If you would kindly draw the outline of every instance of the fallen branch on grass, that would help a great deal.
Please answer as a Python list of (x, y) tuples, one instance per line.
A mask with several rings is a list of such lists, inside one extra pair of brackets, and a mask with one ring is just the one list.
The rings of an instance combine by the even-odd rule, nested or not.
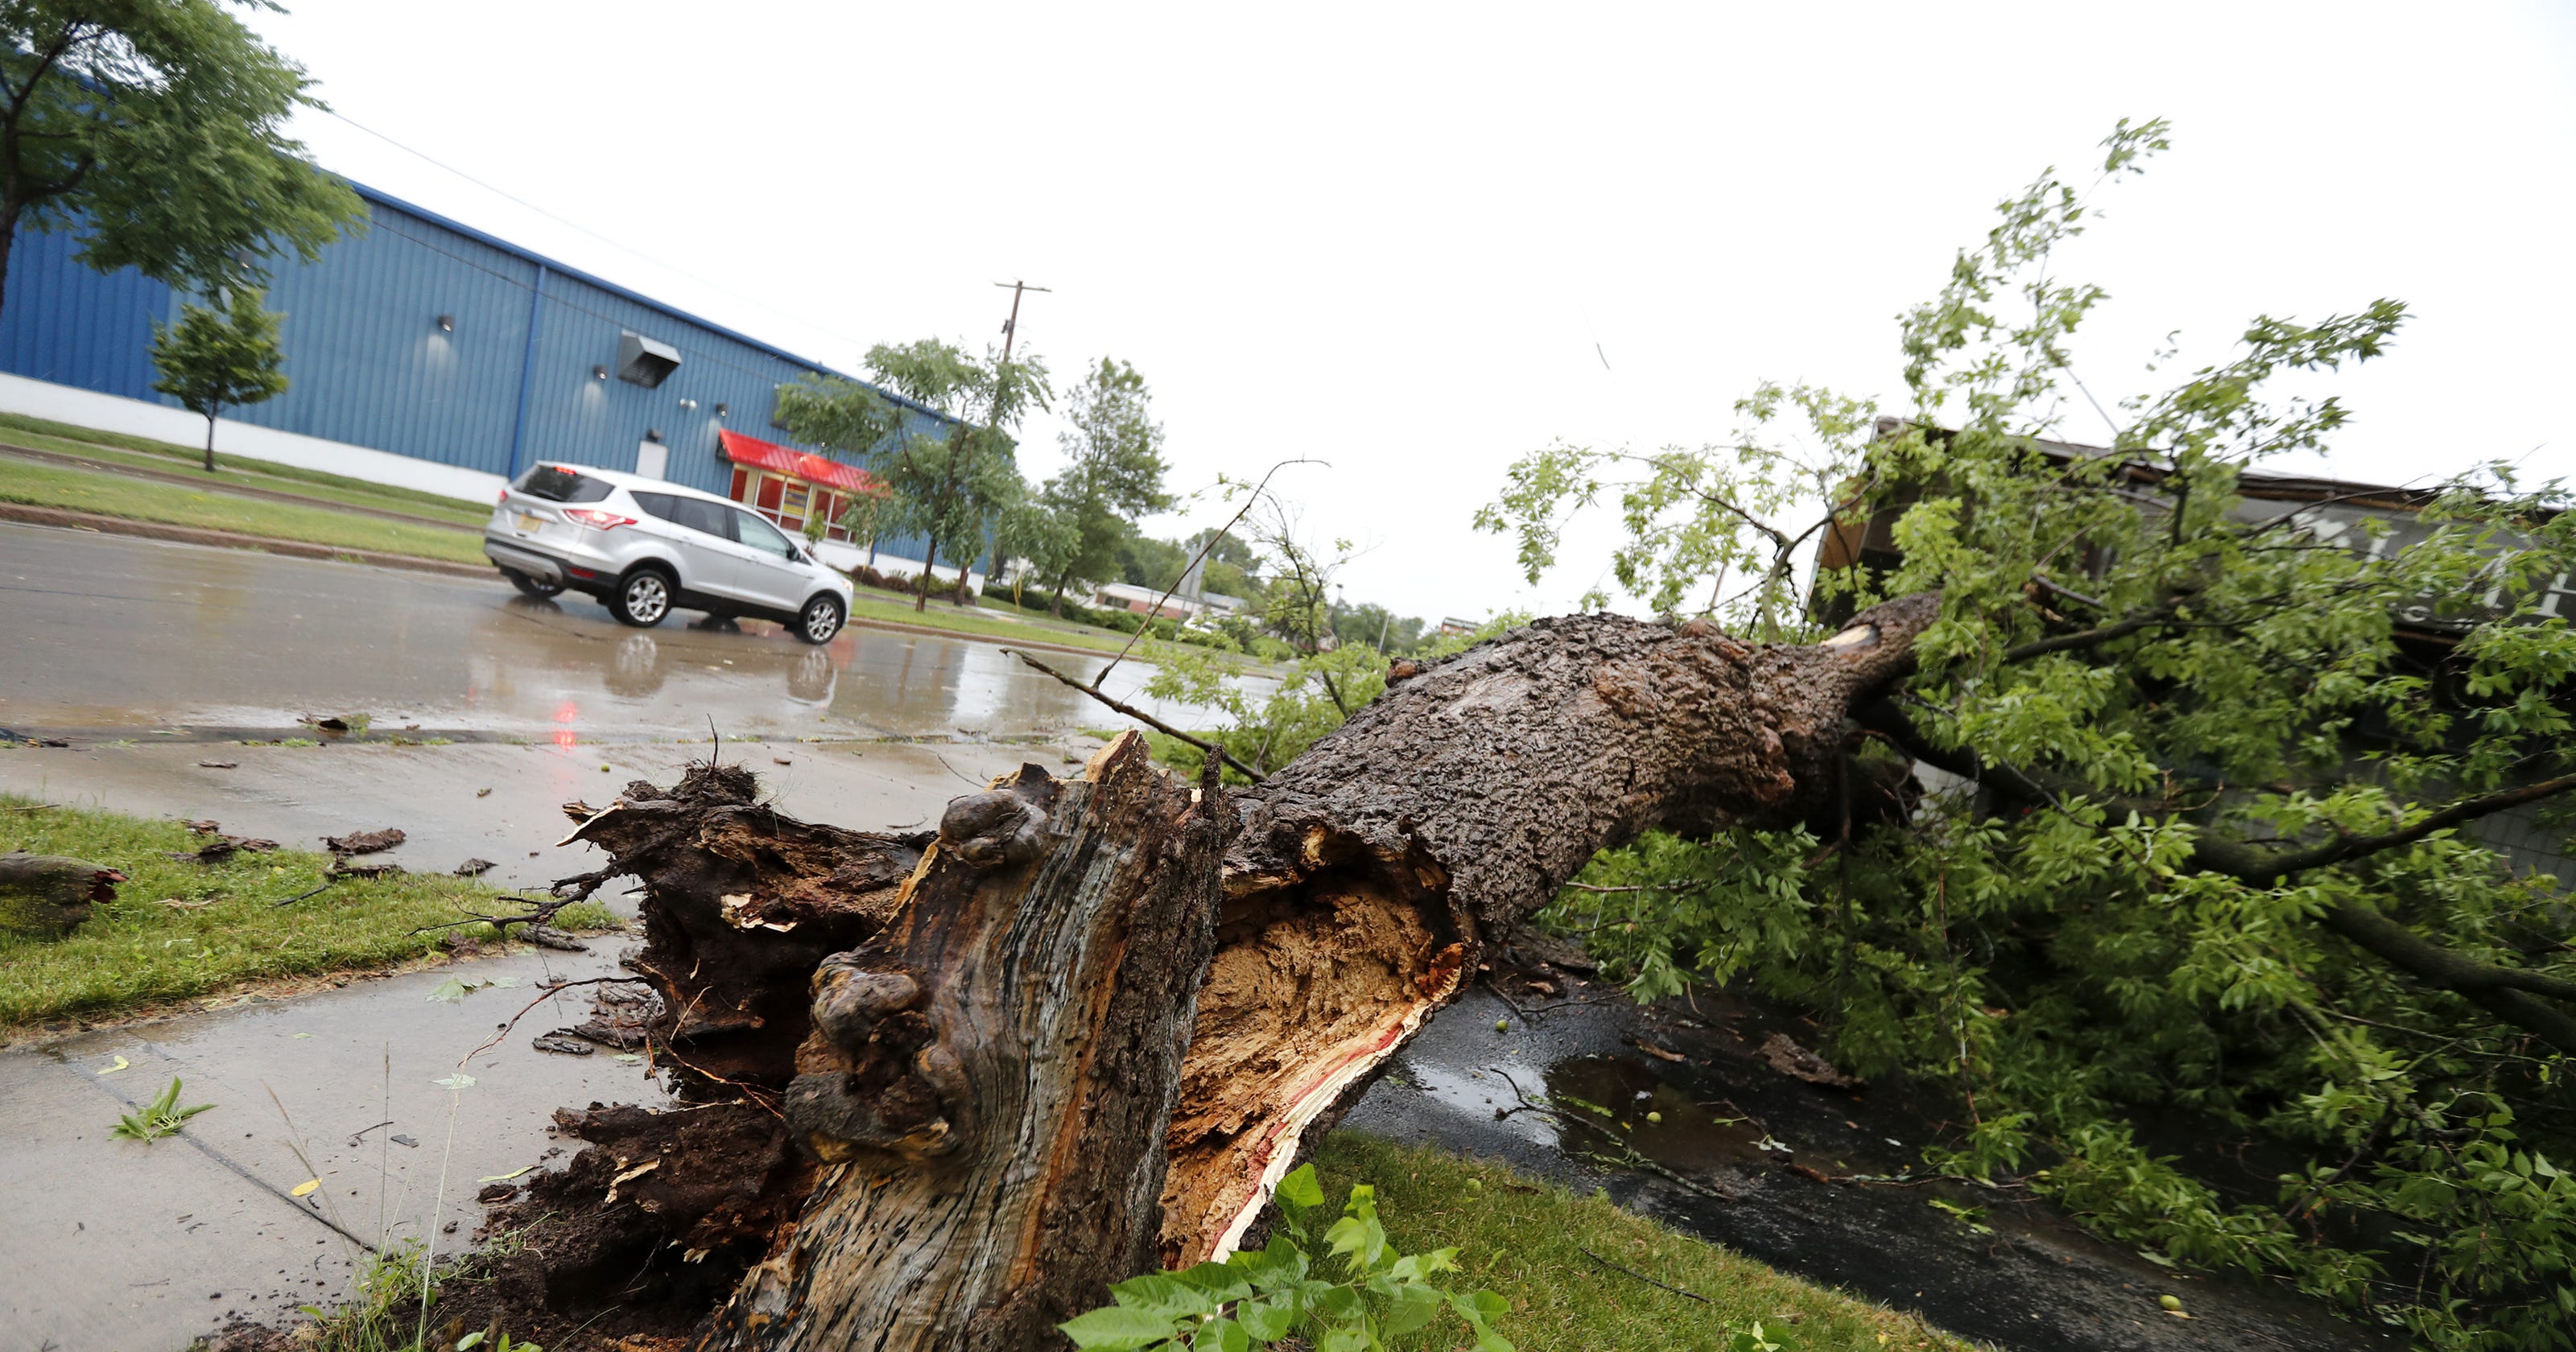
[(1619, 1272), (1658, 1288), (1705, 1304), (1711, 1303), (1707, 1297), (1680, 1287), (1671, 1285), (1602, 1257), (1585, 1246), (1578, 1244), (1577, 1249), (1598, 1264), (1608, 1269)]

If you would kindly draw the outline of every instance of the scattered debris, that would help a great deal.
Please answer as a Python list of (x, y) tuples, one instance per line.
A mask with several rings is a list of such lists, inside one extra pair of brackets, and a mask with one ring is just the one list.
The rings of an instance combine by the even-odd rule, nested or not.
[(519, 1191), (518, 1185), (510, 1183), (494, 1183), (481, 1188), (476, 1195), (476, 1200), (487, 1205), (509, 1200), (515, 1197)]
[(568, 952), (589, 952), (587, 945), (570, 933), (544, 924), (530, 923), (522, 930), (520, 937), (541, 947)]
[(353, 863), (344, 858), (335, 861), (330, 871), (330, 876), (335, 879), (342, 878), (377, 879), (404, 873), (402, 866), (391, 862)]
[(487, 797), (492, 793), (491, 787), (485, 787), (478, 790), (475, 796), (479, 799)]
[(355, 832), (346, 835), (322, 838), (326, 848), (335, 855), (346, 856), (376, 853), (400, 846), (408, 838), (401, 828), (385, 828), (380, 830)]
[(419, 1148), (419, 1143), (417, 1139), (405, 1134), (395, 1134), (388, 1137), (393, 1143), (415, 1149)]
[(1630, 1039), (1630, 1043), (1639, 1050), (1664, 1061), (1676, 1063), (1688, 1063), (1689, 1058), (1683, 1054), (1641, 1039)]
[(477, 877), (495, 867), (495, 862), (477, 857), (468, 859), (454, 870), (454, 875), (461, 877)]
[[(279, 842), (267, 839), (233, 836), (217, 832), (213, 839), (195, 851), (170, 851), (165, 853), (169, 858), (182, 862), (192, 862), (204, 865), (221, 864), (240, 852), (266, 853), (280, 848)], [(211, 822), (190, 822), (189, 826), (203, 834), (216, 825)]]
[(381, 1127), (393, 1125), (393, 1120), (386, 1120), (362, 1129), (351, 1136), (348, 1143), (350, 1147), (356, 1147), (367, 1134)]
[(1820, 1056), (1802, 1047), (1784, 1034), (1773, 1033), (1757, 1048), (1757, 1056), (1777, 1071), (1809, 1083), (1839, 1088), (1854, 1088), (1862, 1085), (1863, 1081), (1838, 1070)]
[(297, 721), (301, 724), (325, 733), (344, 736), (354, 732), (363, 733), (368, 727), (370, 720), (369, 716), (360, 714), (333, 716), (302, 716)]
[(220, 830), (220, 824), (217, 820), (207, 819), (199, 820), (183, 819), (180, 824), (196, 834), (205, 835), (217, 834)]
[(773, 757), (773, 762), (778, 765), (791, 765), (793, 762), (791, 758), (783, 757)]
[(197, 763), (200, 768), (219, 769), (228, 770), (238, 768), (238, 762), (228, 761), (201, 761)]
[(184, 899), (173, 897), (159, 899), (155, 904), (180, 911), (193, 911), (203, 909), (212, 905), (221, 898), (211, 896), (197, 899)]
[(559, 1029), (538, 1036), (532, 1040), (532, 1047), (539, 1051), (578, 1056), (588, 1056), (594, 1054), (595, 1048), (587, 1042), (580, 1039), (575, 1030)]
[(518, 978), (504, 975), (482, 980), (472, 981), (451, 977), (432, 990), (427, 997), (428, 1002), (460, 1003), (471, 991), (486, 988), (516, 988), (519, 984)]

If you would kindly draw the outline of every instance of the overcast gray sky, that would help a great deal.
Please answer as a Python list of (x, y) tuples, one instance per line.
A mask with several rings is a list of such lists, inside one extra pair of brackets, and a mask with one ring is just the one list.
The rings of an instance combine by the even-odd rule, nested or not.
[[(1601, 576), (1607, 531), (1578, 531), (1565, 568), (1532, 590), (1513, 571), (1509, 543), (1469, 528), (1513, 457), (1552, 439), (1646, 446), (1723, 438), (1732, 402), (1761, 379), (1812, 380), (1894, 403), (1899, 386), (1893, 315), (1937, 289), (1953, 250), (1984, 235), (1993, 204), (2051, 163), (2077, 170), (2118, 117), (2173, 119), (2175, 150), (2108, 198), (2109, 216), (2062, 263), (2115, 297), (2078, 346), (2078, 369), (2097, 392), (2144, 390), (2149, 350), (2178, 329), (2187, 359), (2216, 356), (2254, 313), (2315, 317), (2394, 295), (2416, 312), (2393, 355), (2337, 385), (2358, 415), (2325, 472), (2403, 482), (2496, 457), (2576, 477), (2576, 441), (2558, 422), (2576, 360), (2576, 8), (2566, 4), (1301, 5), (1296, 7), (1063, 5), (299, 0), (290, 14), (253, 16), (346, 117), (585, 229), (573, 229), (325, 116), (296, 128), (330, 168), (847, 370), (871, 342), (997, 336), (1013, 277), (1055, 288), (1026, 306), (1021, 334), (1066, 374), (1106, 353), (1132, 361), (1153, 384), (1179, 489), (1302, 455), (1330, 461), (1281, 476), (1317, 534), (1361, 544), (1348, 593), (1425, 616), (1566, 608)], [(1030, 428), (1023, 467), (1041, 479), (1057, 462), (1052, 424)], [(1154, 525), (1177, 533), (1220, 515), (1206, 506)]]

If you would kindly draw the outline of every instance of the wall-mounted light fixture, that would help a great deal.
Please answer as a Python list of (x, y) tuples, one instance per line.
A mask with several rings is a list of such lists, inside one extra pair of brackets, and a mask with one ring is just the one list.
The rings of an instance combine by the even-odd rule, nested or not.
[(714, 407), (714, 416), (722, 420), (729, 415), (729, 404), (719, 401)]
[(436, 318), (436, 326), (440, 331), (450, 333), (454, 331), (455, 324), (454, 315), (442, 314)]
[(684, 411), (694, 411), (698, 406), (698, 401), (691, 398), (684, 398), (679, 401), (678, 407)]
[(663, 441), (662, 433), (657, 429), (647, 429), (644, 439), (648, 442), (659, 443)]
[(608, 377), (608, 368), (604, 365), (594, 365), (592, 373), (595, 379), (605, 381)]

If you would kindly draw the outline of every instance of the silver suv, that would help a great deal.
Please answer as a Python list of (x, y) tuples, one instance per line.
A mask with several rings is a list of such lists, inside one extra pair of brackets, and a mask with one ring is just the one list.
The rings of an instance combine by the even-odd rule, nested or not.
[(712, 617), (752, 616), (777, 620), (802, 641), (821, 645), (839, 632), (847, 617), (854, 585), (761, 517), (723, 498), (672, 483), (584, 466), (540, 462), (502, 492), (485, 532), (484, 552), (515, 587), (532, 597), (550, 597), (568, 589), (595, 596), (622, 624), (655, 627), (674, 609), (700, 609)]

